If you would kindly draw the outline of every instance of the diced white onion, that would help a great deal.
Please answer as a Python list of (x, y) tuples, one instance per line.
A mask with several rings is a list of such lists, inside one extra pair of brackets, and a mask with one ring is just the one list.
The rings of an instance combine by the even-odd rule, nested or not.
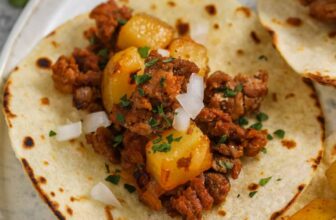
[(89, 114), (84, 117), (83, 124), (83, 129), (85, 134), (89, 133), (94, 132), (100, 127), (107, 127), (111, 125), (111, 121), (109, 120), (108, 115), (103, 111), (99, 111), (101, 112), (97, 112)]
[(204, 84), (203, 77), (195, 73), (194, 73), (190, 76), (189, 83), (187, 85), (187, 93), (191, 95), (194, 95), (198, 97), (202, 100), (204, 99)]
[(161, 56), (165, 57), (169, 57), (170, 56), (170, 52), (168, 50), (162, 49), (158, 49), (157, 51)]
[(183, 109), (187, 112), (192, 119), (195, 119), (204, 107), (204, 105), (203, 100), (202, 100), (198, 97), (192, 94), (187, 94), (180, 94), (176, 96), (176, 98), (181, 105)]
[(115, 207), (120, 208), (122, 207), (120, 203), (111, 190), (104, 184), (100, 182), (93, 187), (91, 191), (91, 197), (96, 200), (108, 205), (111, 205)]
[(181, 108), (176, 109), (173, 124), (173, 128), (177, 130), (178, 131), (185, 131), (189, 128), (190, 122), (190, 115), (184, 111), (184, 109), (180, 107)]
[(199, 23), (192, 25), (191, 34), (192, 39), (199, 43), (204, 44), (207, 42), (207, 37), (209, 30), (209, 23), (207, 22), (199, 22)]
[(56, 133), (56, 137), (55, 137), (57, 141), (65, 141), (70, 140), (76, 138), (80, 136), (82, 132), (82, 124), (79, 120), (79, 122), (63, 125), (58, 127)]

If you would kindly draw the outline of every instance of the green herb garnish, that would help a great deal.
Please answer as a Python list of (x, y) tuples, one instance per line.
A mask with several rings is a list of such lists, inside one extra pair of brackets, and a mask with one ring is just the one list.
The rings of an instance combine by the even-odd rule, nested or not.
[(131, 102), (128, 98), (127, 95), (125, 95), (121, 97), (120, 100), (120, 105), (125, 108), (130, 106)]
[(165, 85), (166, 78), (162, 77), (160, 79), (160, 86), (162, 87), (166, 86)]
[(243, 88), (243, 86), (244, 85), (240, 84), (236, 86), (235, 89), (235, 90), (237, 93), (242, 92)]
[(172, 120), (169, 119), (166, 115), (164, 111), (163, 105), (161, 104), (157, 106), (155, 107), (157, 108), (153, 109), (153, 112), (158, 114), (162, 117), (163, 117), (165, 121), (166, 121), (169, 126), (173, 125), (172, 124)]
[(219, 140), (218, 143), (219, 144), (225, 144), (228, 139), (228, 136), (224, 135), (222, 135)]
[(171, 134), (166, 137), (167, 142), (163, 142), (163, 141), (162, 137), (156, 138), (158, 139), (153, 140), (153, 145), (152, 149), (154, 153), (159, 152), (169, 152), (171, 149), (171, 145), (175, 140), (175, 142), (179, 142), (182, 138), (183, 137), (174, 138), (172, 134)]
[(99, 50), (97, 54), (99, 56), (104, 59), (107, 59), (109, 54), (109, 50), (106, 48)]
[(121, 175), (117, 175), (113, 174), (115, 175), (110, 175), (107, 177), (106, 177), (105, 181), (109, 182), (115, 185), (117, 185), (119, 182), (121, 177), (119, 176)]
[(117, 19), (119, 25), (125, 25), (128, 21), (129, 20), (118, 18), (120, 19)]
[(125, 121), (125, 119), (123, 115), (119, 113), (117, 113), (116, 118), (119, 123), (123, 124)]
[(242, 126), (248, 125), (249, 122), (248, 121), (245, 117), (240, 117), (240, 118), (236, 120), (236, 123), (241, 126), (244, 127)]
[(49, 137), (52, 137), (57, 135), (57, 133), (55, 131), (51, 130), (49, 132)]
[(153, 128), (157, 127), (159, 124), (159, 123), (156, 119), (152, 118), (150, 118), (148, 124), (149, 122), (149, 125)]
[(144, 59), (148, 57), (150, 49), (149, 47), (140, 47), (139, 49), (138, 47), (138, 52), (142, 59), (143, 58)]
[(261, 130), (263, 126), (261, 122), (258, 122), (254, 124), (249, 127), (254, 129), (258, 130)]
[(265, 186), (272, 178), (272, 176), (269, 177), (260, 179), (259, 181), (259, 185), (261, 186)]
[(249, 197), (251, 198), (254, 197), (257, 192), (258, 191), (253, 191), (249, 193)]
[(113, 147), (117, 147), (118, 145), (122, 143), (123, 139), (123, 135), (119, 135), (115, 136), (113, 140), (114, 142)]
[(268, 118), (268, 115), (262, 112), (258, 113), (256, 117), (259, 122), (262, 122), (268, 120), (269, 116)]
[(124, 184), (124, 188), (130, 193), (132, 193), (136, 191), (136, 188), (133, 186), (129, 184)]
[(139, 94), (141, 95), (139, 96), (145, 96), (145, 93), (143, 89), (141, 88), (139, 88), (137, 89)]
[(273, 134), (278, 137), (278, 138), (283, 139), (285, 135), (285, 131), (281, 129), (277, 129), (279, 130), (276, 130)]
[(263, 60), (268, 61), (268, 57), (264, 55), (260, 55), (258, 58), (259, 60)]
[(134, 75), (134, 78), (136, 85), (140, 85), (145, 83), (149, 81), (152, 77), (149, 75), (145, 73), (146, 74), (138, 75)]
[(28, 0), (9, 0), (9, 3), (13, 6), (18, 8), (22, 8), (27, 4)]
[(273, 140), (273, 136), (269, 134), (267, 136), (268, 141), (269, 140)]
[(145, 62), (145, 67), (150, 67), (157, 63), (159, 60), (160, 59), (157, 58), (153, 59), (149, 61), (146, 63)]
[(171, 62), (175, 60), (176, 59), (171, 57), (169, 58), (168, 58), (162, 61), (163, 63), (167, 63)]
[(267, 154), (267, 149), (266, 148), (262, 148), (261, 151), (262, 152), (265, 154)]
[(217, 164), (221, 167), (228, 169), (226, 170), (231, 170), (233, 167), (234, 166), (232, 162), (220, 160), (216, 162), (218, 163)]
[(92, 37), (90, 37), (89, 40), (90, 44), (93, 45), (96, 43), (96, 37), (94, 36)]

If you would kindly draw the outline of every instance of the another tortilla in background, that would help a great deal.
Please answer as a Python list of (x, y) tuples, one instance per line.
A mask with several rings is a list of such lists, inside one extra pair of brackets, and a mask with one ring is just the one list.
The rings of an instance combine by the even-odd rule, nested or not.
[[(144, 1), (130, 0), (129, 5), (137, 12), (142, 11), (158, 17), (174, 25), (179, 18), (188, 23), (192, 31), (205, 27), (209, 27), (209, 34), (202, 39), (209, 50), (209, 55), (211, 72), (222, 70), (231, 74), (255, 74), (260, 68), (269, 71), (269, 93), (262, 105), (261, 110), (269, 115), (269, 120), (263, 123), (265, 129), (272, 133), (279, 128), (286, 131), (284, 142), (276, 137), (267, 144), (267, 154), (260, 153), (257, 158), (247, 158), (243, 160), (243, 169), (238, 180), (231, 180), (232, 188), (224, 204), (204, 213), (204, 219), (267, 219), (280, 217), (310, 182), (318, 166), (316, 162), (322, 153), (324, 133), (323, 116), (313, 87), (290, 69), (272, 46), (271, 38), (261, 25), (252, 11), (233, 0), (198, 0), (159, 1), (153, 0)], [(83, 136), (73, 141), (58, 142), (53, 138), (48, 137), (48, 132), (63, 124), (80, 120), (85, 113), (78, 111), (72, 106), (72, 96), (62, 94), (54, 89), (50, 69), (47, 64), (43, 67), (37, 65), (37, 61), (43, 59), (55, 62), (60, 55), (71, 53), (75, 47), (85, 47), (88, 43), (83, 36), (83, 31), (95, 24), (86, 14), (65, 24), (45, 38), (19, 66), (12, 72), (5, 89), (4, 110), (9, 128), (12, 145), (18, 158), (31, 179), (34, 186), (59, 219), (109, 219), (111, 214), (114, 219), (171, 219), (164, 211), (160, 212), (152, 211), (140, 202), (136, 193), (131, 194), (123, 188), (123, 181), (117, 186), (104, 181), (107, 175), (105, 167), (106, 160), (92, 151), (91, 146), (87, 145)], [(124, 205), (122, 209), (116, 209), (90, 199), (90, 189), (99, 182), (105, 182)], [(250, 199), (248, 186), (272, 175), (272, 178), (266, 186), (258, 188), (256, 194)], [(215, 14), (205, 9), (214, 6)], [(117, 166), (110, 164), (112, 172)], [(250, 123), (254, 123), (254, 119), (250, 119)]]
[[(336, 41), (335, 34), (336, 26), (331, 24), (327, 24), (313, 18), (309, 14), (309, 7), (305, 7), (297, 0), (258, 0), (258, 11), (261, 22), (267, 29), (273, 33), (273, 42), (284, 58), (294, 70), (303, 76), (308, 77), (322, 84), (324, 84), (336, 86), (336, 52)], [(301, 19), (301, 24), (298, 25), (294, 25), (287, 22), (289, 18)]]

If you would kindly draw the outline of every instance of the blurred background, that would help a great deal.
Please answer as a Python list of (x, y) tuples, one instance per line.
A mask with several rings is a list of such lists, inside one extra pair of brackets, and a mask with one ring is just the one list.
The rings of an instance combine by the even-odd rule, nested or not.
[(5, 43), (8, 36), (14, 24), (28, 0), (0, 0), (0, 53), (2, 50), (2, 48)]

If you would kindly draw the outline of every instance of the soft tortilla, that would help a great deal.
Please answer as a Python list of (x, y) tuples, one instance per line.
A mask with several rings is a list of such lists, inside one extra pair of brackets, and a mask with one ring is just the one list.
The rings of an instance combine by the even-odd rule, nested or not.
[[(336, 86), (335, 44), (336, 40), (331, 33), (335, 33), (335, 25), (323, 23), (313, 18), (309, 15), (309, 7), (302, 6), (298, 0), (258, 0), (258, 10), (260, 19), (263, 25), (273, 33), (273, 42), (284, 58), (294, 70), (303, 76), (308, 77), (318, 82), (323, 84)], [(287, 18), (300, 18), (303, 24), (299, 26), (294, 26), (287, 23)]]
[[(315, 171), (314, 161), (322, 152), (322, 145), (324, 133), (322, 121), (323, 117), (315, 95), (315, 91), (287, 66), (273, 48), (268, 34), (259, 23), (255, 15), (247, 8), (232, 0), (217, 1), (213, 0), (200, 1), (190, 0), (177, 0), (175, 6), (162, 1), (160, 5), (154, 0), (142, 1), (132, 0), (128, 3), (137, 11), (143, 11), (161, 18), (174, 25), (177, 19), (182, 18), (194, 29), (201, 24), (209, 26), (209, 32), (205, 40), (209, 51), (210, 65), (212, 72), (219, 69), (234, 74), (242, 73), (251, 74), (262, 68), (270, 72), (269, 94), (262, 105), (262, 111), (267, 113), (270, 118), (263, 126), (272, 132), (280, 128), (286, 130), (286, 140), (293, 140), (297, 146), (289, 150), (281, 144), (281, 140), (276, 138), (267, 145), (267, 154), (261, 154), (256, 158), (247, 158), (243, 161), (244, 167), (238, 180), (231, 180), (232, 188), (225, 203), (203, 214), (205, 219), (266, 219), (280, 217), (291, 202), (311, 180)], [(71, 53), (74, 47), (83, 47), (87, 44), (83, 36), (83, 31), (92, 26), (93, 22), (83, 15), (63, 25), (43, 40), (10, 76), (7, 84), (4, 110), (9, 128), (12, 145), (18, 158), (31, 179), (34, 186), (59, 219), (109, 219), (109, 214), (113, 215), (113, 219), (171, 219), (166, 213), (152, 211), (138, 201), (136, 193), (131, 194), (124, 189), (122, 182), (117, 186), (107, 183), (123, 205), (122, 209), (111, 208), (91, 199), (89, 193), (92, 187), (106, 177), (104, 158), (96, 154), (85, 142), (84, 137), (71, 142), (60, 142), (48, 137), (49, 131), (64, 123), (79, 120), (84, 113), (76, 110), (72, 105), (71, 96), (65, 96), (54, 89), (50, 69), (39, 68), (35, 63), (39, 58), (46, 57), (54, 62), (60, 55)], [(248, 185), (268, 176), (272, 176), (271, 180), (266, 186), (258, 188), (258, 192), (253, 198), (249, 197)], [(216, 5), (217, 15), (209, 15), (204, 8), (210, 4)], [(34, 147), (24, 147), (24, 137), (31, 137), (34, 141)], [(42, 105), (40, 100), (45, 97), (49, 98), (50, 105)], [(111, 171), (116, 167), (110, 164)]]

